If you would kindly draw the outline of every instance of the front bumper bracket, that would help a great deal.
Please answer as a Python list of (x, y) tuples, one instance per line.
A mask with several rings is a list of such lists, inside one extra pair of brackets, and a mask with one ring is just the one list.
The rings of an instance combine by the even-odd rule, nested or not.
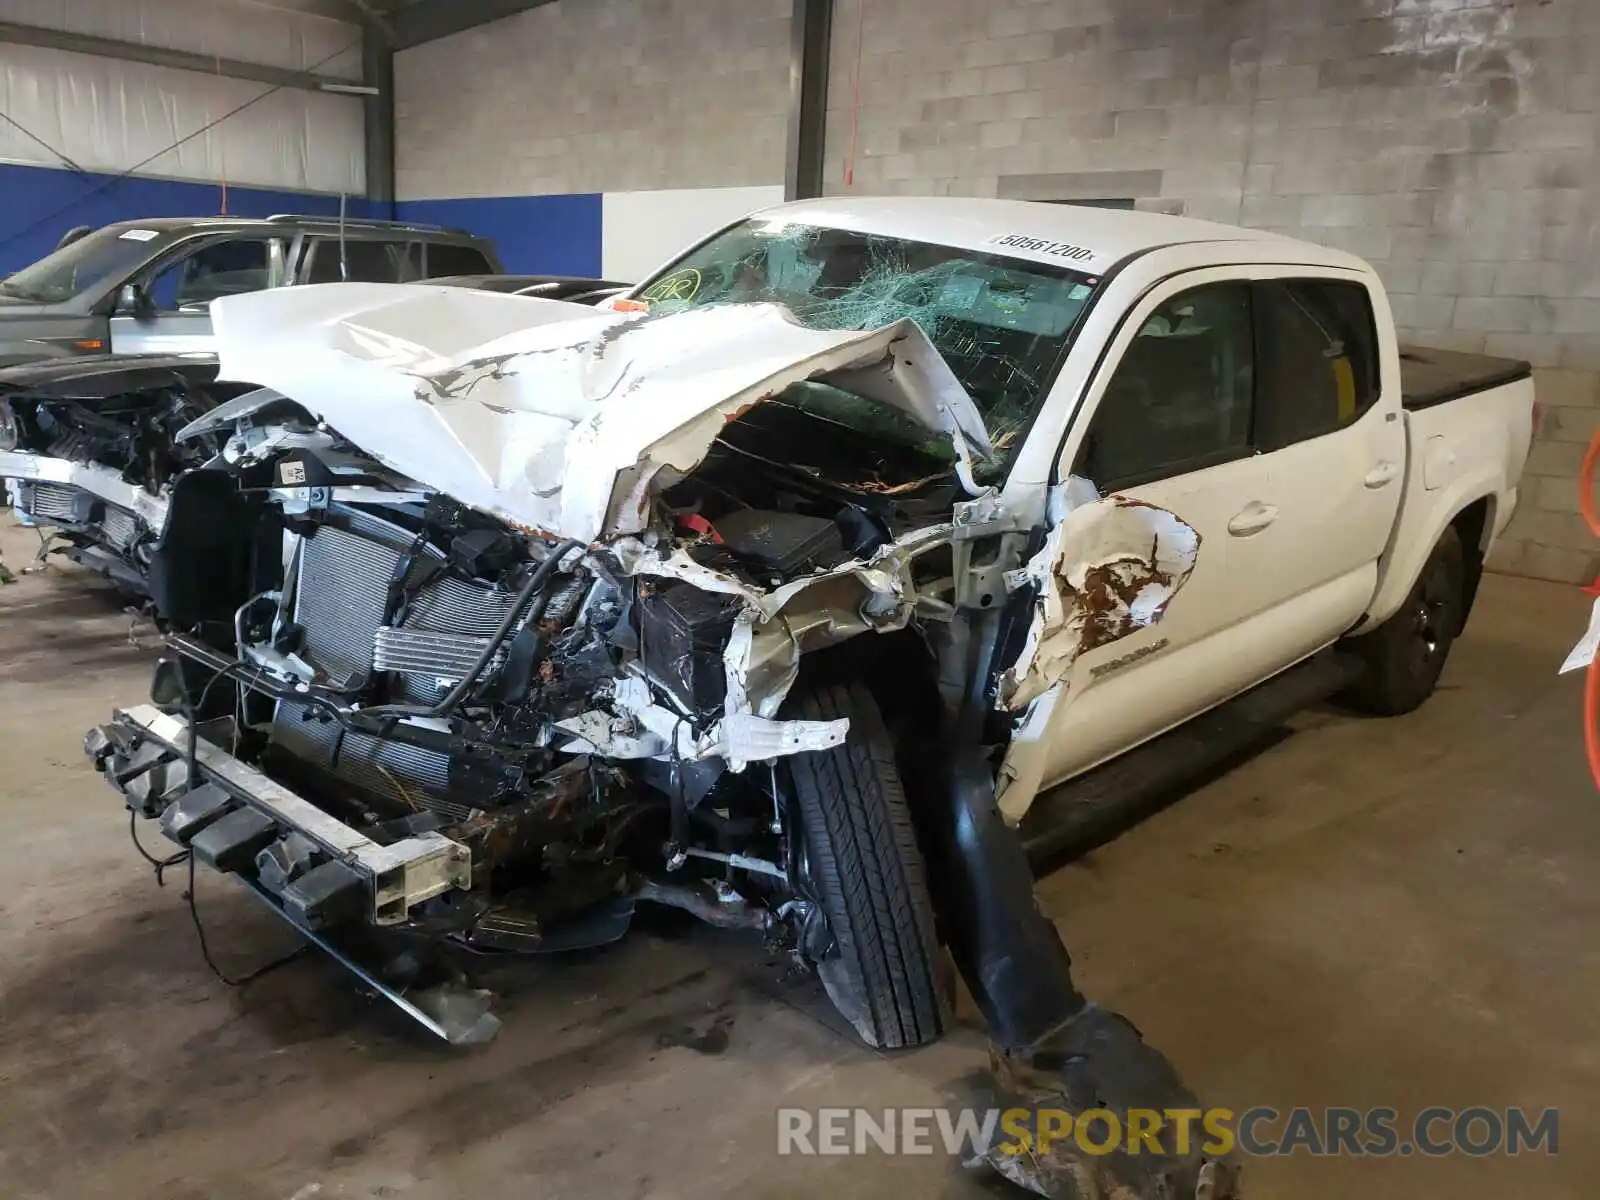
[[(317, 850), (307, 875), (325, 863), (338, 863), (364, 882), (369, 897), (363, 917), (378, 926), (404, 923), (415, 905), (444, 893), (473, 886), (470, 849), (434, 831), (381, 845), (202, 737), (194, 752), (200, 782), (213, 784), (235, 802), (234, 808), (250, 810), (266, 820), (228, 816), (227, 805), (208, 794), (207, 819), (199, 827), (174, 819), (168, 833), (187, 846), (193, 838), (206, 839), (204, 860), (230, 849), (235, 859), (242, 848), (270, 833), (266, 842), (248, 855), (251, 862), (270, 844), (297, 834)], [(188, 723), (147, 704), (115, 712), (112, 724), (90, 732), (85, 749), (139, 813), (159, 817), (189, 792), (186, 765), (189, 743)], [(243, 840), (231, 840), (218, 828), (230, 822)]]
[(188, 723), (149, 704), (114, 712), (111, 722), (88, 731), (84, 750), (136, 815), (158, 819), (162, 832), (198, 860), (236, 878), (297, 931), (437, 1036), (457, 1045), (478, 1044), (494, 1036), (500, 1022), (488, 1009), (488, 994), (450, 981), (423, 990), (396, 984), (370, 935), (405, 922), (414, 906), (447, 892), (473, 886), (470, 848), (432, 831), (384, 846), (200, 736), (194, 748), (196, 786), (190, 787)]

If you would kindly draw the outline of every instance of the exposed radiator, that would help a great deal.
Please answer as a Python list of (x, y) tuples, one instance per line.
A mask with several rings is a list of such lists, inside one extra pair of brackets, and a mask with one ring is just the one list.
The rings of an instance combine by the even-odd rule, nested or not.
[(470, 815), (470, 809), (443, 799), (448, 787), (448, 757), (442, 753), (353, 732), (341, 734), (341, 727), (334, 722), (320, 720), (299, 706), (280, 703), (273, 730), (273, 742), (282, 749), (369, 792), (395, 800), (408, 807), (433, 810), (449, 820), (460, 820)]
[[(303, 656), (337, 682), (371, 677), (376, 670), (396, 672), (391, 699), (427, 703), (439, 696), (441, 680), (458, 680), (476, 658), (513, 603), (515, 595), (445, 577), (426, 586), (413, 600), (401, 628), (384, 626), (389, 582), (408, 552), (414, 537), (409, 531), (359, 510), (342, 508), (349, 530), (322, 525), (301, 544), (294, 620), (304, 631)], [(305, 719), (304, 707), (282, 702), (275, 716), (272, 737), (278, 747), (366, 789), (413, 806), (423, 805), (455, 818), (467, 811), (442, 800), (448, 784), (448, 756), (442, 753), (353, 733), (342, 735), (337, 724)]]
[(138, 520), (132, 513), (113, 505), (106, 504), (101, 524), (106, 541), (119, 550), (127, 550), (134, 542), (138, 533)]
[(80, 489), (72, 486), (50, 483), (32, 483), (27, 486), (28, 495), (26, 513), (37, 520), (65, 522), (71, 524), (81, 523), (87, 520), (92, 498)]

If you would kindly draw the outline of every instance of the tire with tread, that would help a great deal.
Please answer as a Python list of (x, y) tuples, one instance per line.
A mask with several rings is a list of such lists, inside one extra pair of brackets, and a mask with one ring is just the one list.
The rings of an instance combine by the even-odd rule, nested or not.
[(1465, 555), (1457, 529), (1449, 527), (1439, 539), (1400, 609), (1373, 632), (1349, 640), (1344, 646), (1365, 661), (1366, 672), (1342, 697), (1353, 708), (1376, 715), (1391, 716), (1413, 712), (1432, 695), (1462, 622), (1465, 599)]
[(926, 872), (896, 763), (895, 749), (876, 701), (862, 682), (821, 685), (794, 696), (785, 715), (793, 719), (824, 721), (850, 719), (848, 741), (833, 749), (794, 756), (788, 765), (804, 839), (810, 879), (834, 938), (832, 947), (816, 967), (833, 1004), (869, 1044), (886, 1049), (920, 1046), (936, 1040), (944, 1031), (946, 1016), (938, 981), (939, 948)]

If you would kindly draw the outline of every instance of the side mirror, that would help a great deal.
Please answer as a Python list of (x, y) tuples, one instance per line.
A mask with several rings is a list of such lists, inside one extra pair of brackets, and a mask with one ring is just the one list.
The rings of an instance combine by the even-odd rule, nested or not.
[(154, 305), (147, 291), (137, 283), (127, 283), (118, 290), (116, 305), (116, 312), (120, 315), (129, 315), (142, 320), (154, 312)]

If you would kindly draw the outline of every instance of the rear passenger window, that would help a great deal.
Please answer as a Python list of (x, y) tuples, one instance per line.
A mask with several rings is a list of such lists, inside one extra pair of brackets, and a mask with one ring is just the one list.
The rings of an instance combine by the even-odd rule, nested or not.
[(1250, 451), (1254, 366), (1251, 286), (1245, 282), (1197, 288), (1166, 301), (1146, 320), (1124, 354), (1094, 415), (1075, 472), (1092, 480), (1103, 491), (1150, 482), (1238, 457)]
[(1376, 402), (1379, 392), (1379, 370), (1374, 317), (1368, 290), (1358, 283), (1289, 280), (1264, 282), (1257, 285), (1258, 364), (1260, 384), (1257, 407), (1255, 442), (1264, 453), (1335, 431), (1355, 421)]
[(315, 244), (306, 283), (324, 283), (341, 281), (395, 283), (416, 277), (414, 266), (408, 264), (415, 246), (405, 243), (355, 239), (345, 239), (343, 258), (347, 276), (341, 271), (341, 246), (336, 238), (318, 240)]
[(419, 241), (391, 246), (398, 264), (398, 281), (403, 283), (420, 281), (424, 278), (423, 263), (424, 247)]
[(427, 248), (427, 278), (436, 278), (463, 275), (481, 275), (493, 273), (487, 259), (479, 250), (466, 246), (430, 243)]

